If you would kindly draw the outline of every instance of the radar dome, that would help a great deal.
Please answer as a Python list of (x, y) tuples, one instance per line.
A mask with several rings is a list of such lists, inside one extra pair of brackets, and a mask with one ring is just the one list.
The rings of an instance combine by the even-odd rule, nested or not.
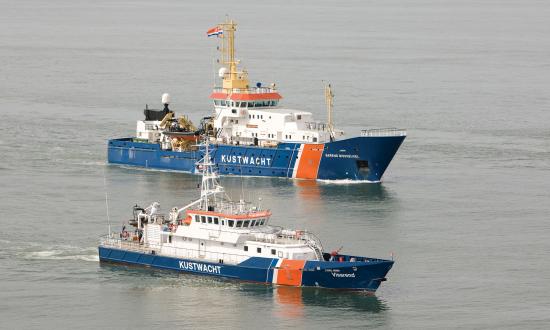
[(222, 66), (219, 70), (218, 74), (220, 78), (223, 78), (227, 72), (227, 68), (223, 67)]
[(170, 104), (170, 95), (168, 93), (164, 93), (163, 95), (162, 93), (162, 104)]

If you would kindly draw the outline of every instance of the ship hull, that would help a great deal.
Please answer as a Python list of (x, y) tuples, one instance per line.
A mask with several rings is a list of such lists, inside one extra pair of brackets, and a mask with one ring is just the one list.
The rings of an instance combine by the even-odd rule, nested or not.
[[(358, 260), (365, 260), (360, 262), (356, 261), (316, 261), (292, 260), (272, 258), (252, 257), (247, 260), (236, 265), (231, 265), (200, 260), (179, 258), (101, 246), (99, 246), (99, 261), (143, 266), (201, 275), (218, 277), (250, 282), (301, 287), (321, 287), (326, 288), (375, 292), (378, 288), (393, 265), (393, 261), (358, 257), (354, 257)], [(345, 260), (349, 260), (352, 256), (340, 256)]]
[[(281, 143), (276, 147), (266, 147), (218, 144), (211, 147), (211, 153), (219, 174), (226, 175), (259, 176), (319, 180), (363, 180), (375, 182), (380, 181), (383, 175), (406, 136), (384, 136), (370, 137), (362, 136), (320, 144), (300, 143)], [(115, 164), (142, 167), (156, 169), (180, 171), (190, 173), (198, 173), (196, 164), (203, 156), (202, 147), (195, 151), (174, 151), (162, 150), (159, 144), (139, 142), (134, 142), (132, 138), (110, 139), (108, 145), (108, 163)]]

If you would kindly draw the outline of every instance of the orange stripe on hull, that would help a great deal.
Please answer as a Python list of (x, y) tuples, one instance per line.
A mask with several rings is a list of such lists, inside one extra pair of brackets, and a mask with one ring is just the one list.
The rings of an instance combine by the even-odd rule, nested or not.
[(299, 162), (298, 169), (296, 173), (296, 178), (307, 179), (317, 179), (318, 170), (324, 148), (324, 144), (304, 144), (303, 148)]
[(303, 268), (306, 262), (305, 260), (290, 260), (284, 259), (278, 269), (277, 282), (276, 284), (282, 285), (297, 286), (301, 286), (302, 280), (302, 276)]

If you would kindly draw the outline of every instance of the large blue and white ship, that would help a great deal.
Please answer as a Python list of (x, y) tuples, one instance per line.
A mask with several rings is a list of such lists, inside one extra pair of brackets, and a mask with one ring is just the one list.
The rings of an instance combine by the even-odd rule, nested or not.
[(271, 225), (271, 211), (242, 199), (237, 202), (231, 201), (220, 184), (209, 153), (209, 144), (205, 143), (205, 156), (198, 166), (202, 174), (201, 195), (199, 199), (181, 208), (173, 207), (167, 216), (161, 212), (159, 203), (155, 202), (146, 208), (134, 207), (132, 219), (118, 232), (112, 232), (101, 239), (99, 247), (99, 261), (137, 265), (244, 281), (300, 287), (318, 287), (375, 292), (393, 265), (394, 261), (367, 257), (341, 254), (339, 250), (326, 253), (319, 239), (311, 233), (304, 230), (287, 229)]
[(247, 72), (238, 68), (235, 56), (234, 40), (236, 25), (232, 20), (208, 30), (208, 36), (217, 36), (221, 42), (220, 49), (221, 53), (219, 75), (221, 86), (215, 87), (210, 96), (214, 107), (212, 114), (201, 121), (201, 125), (197, 128), (184, 116), (178, 118), (169, 108), (169, 97), (166, 93), (162, 99), (164, 110), (145, 109), (145, 119), (137, 122), (137, 136), (108, 140), (108, 163), (159, 169), (198, 173), (195, 164), (204, 154), (204, 146), (195, 144), (206, 136), (212, 144), (212, 157), (219, 173), (223, 175), (260, 176), (321, 180), (363, 180), (379, 182), (406, 136), (406, 131), (402, 129), (363, 129), (359, 137), (343, 138), (344, 132), (335, 128), (332, 118), (333, 93), (328, 85), (325, 90), (328, 114), (328, 123), (316, 121), (310, 112), (284, 108), (280, 105), (281, 95), (274, 84), (263, 86), (260, 82), (251, 87)]

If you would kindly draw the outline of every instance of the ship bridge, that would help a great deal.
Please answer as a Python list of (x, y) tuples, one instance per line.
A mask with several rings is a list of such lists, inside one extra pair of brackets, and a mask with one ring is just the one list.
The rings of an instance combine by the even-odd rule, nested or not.
[(210, 97), (213, 101), (215, 106), (219, 106), (243, 108), (258, 108), (273, 107), (277, 106), (279, 101), (282, 97), (275, 89), (274, 87), (261, 87), (261, 84), (255, 88), (237, 89), (226, 89), (219, 87), (214, 89)]

